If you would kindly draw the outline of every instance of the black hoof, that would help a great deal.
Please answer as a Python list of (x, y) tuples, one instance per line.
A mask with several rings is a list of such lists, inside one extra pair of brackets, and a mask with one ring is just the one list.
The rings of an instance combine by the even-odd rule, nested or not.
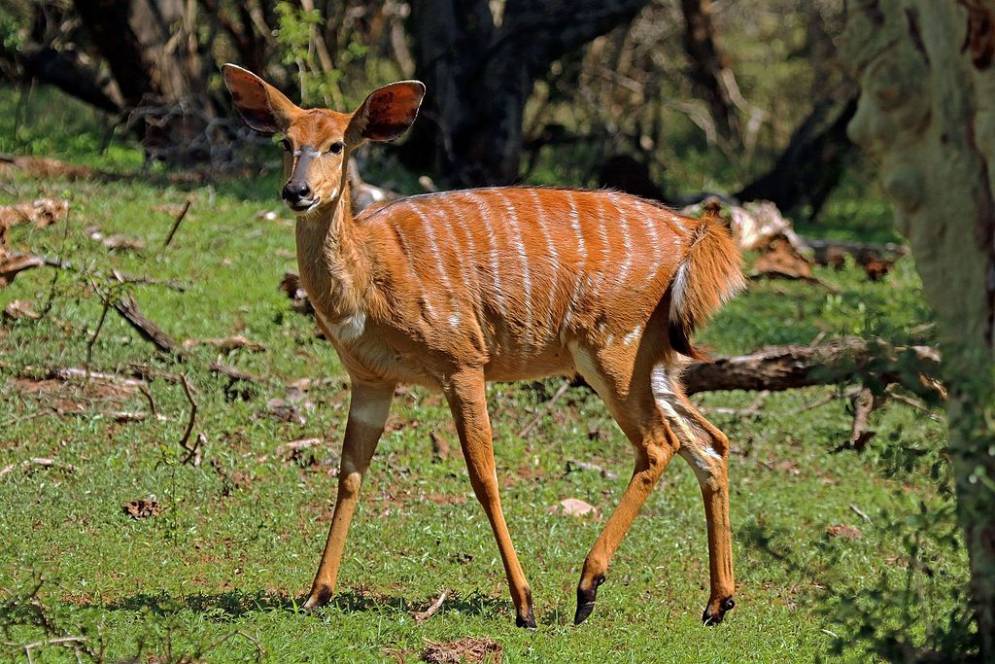
[(524, 618), (520, 616), (516, 616), (516, 627), (532, 629), (536, 629), (537, 626), (532, 609), (530, 608), (529, 612)]
[(597, 591), (598, 587), (604, 582), (605, 578), (603, 575), (595, 577), (593, 586), (589, 589), (585, 590), (580, 587), (577, 590), (577, 606), (574, 620), (574, 624), (578, 625), (585, 621), (593, 611), (595, 606)]
[(332, 598), (332, 593), (330, 589), (326, 587), (322, 587), (317, 589), (313, 589), (305, 601), (302, 607), (306, 610), (312, 610), (325, 605)]
[(735, 607), (735, 603), (732, 597), (727, 597), (720, 602), (720, 606), (718, 612), (713, 615), (707, 607), (703, 613), (702, 620), (703, 624), (707, 626), (714, 626), (720, 624), (723, 620), (726, 613)]

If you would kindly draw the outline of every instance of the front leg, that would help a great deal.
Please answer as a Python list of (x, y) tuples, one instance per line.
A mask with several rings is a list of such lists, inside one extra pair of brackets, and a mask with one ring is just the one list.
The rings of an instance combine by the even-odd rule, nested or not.
[(473, 368), (460, 371), (449, 377), (443, 388), (455, 420), (472, 487), (489, 520), (499, 548), (516, 611), (516, 626), (536, 628), (530, 590), (511, 540), (501, 507), (490, 426), (486, 401), (484, 376), (482, 370)]
[(342, 452), (338, 484), (338, 492), (330, 529), (319, 567), (304, 607), (309, 609), (325, 604), (333, 594), (349, 526), (356, 508), (361, 483), (383, 431), (394, 390), (394, 384), (371, 384), (354, 381), (351, 387), (351, 400)]

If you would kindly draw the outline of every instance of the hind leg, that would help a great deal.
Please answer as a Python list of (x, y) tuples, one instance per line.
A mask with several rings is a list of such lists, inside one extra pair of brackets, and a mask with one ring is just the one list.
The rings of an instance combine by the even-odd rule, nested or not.
[(729, 513), (728, 460), (728, 439), (720, 430), (707, 420), (687, 398), (676, 380), (671, 379), (663, 368), (654, 369), (654, 392), (661, 409), (674, 424), (674, 429), (680, 440), (679, 454), (691, 465), (699, 484), (703, 500), (707, 527), (710, 579), (710, 598), (702, 617), (705, 625), (716, 625), (722, 621), (726, 612), (736, 606), (733, 597), (735, 588), (733, 568), (731, 523)]
[(615, 383), (603, 374), (594, 363), (581, 361), (577, 365), (579, 371), (605, 401), (616, 420), (635, 448), (636, 458), (633, 473), (621, 499), (586, 558), (577, 590), (577, 607), (575, 615), (575, 625), (582, 622), (593, 612), (598, 588), (603, 583), (611, 559), (641, 508), (658, 481), (680, 444), (667, 422), (663, 420), (648, 388), (623, 395), (614, 387)]

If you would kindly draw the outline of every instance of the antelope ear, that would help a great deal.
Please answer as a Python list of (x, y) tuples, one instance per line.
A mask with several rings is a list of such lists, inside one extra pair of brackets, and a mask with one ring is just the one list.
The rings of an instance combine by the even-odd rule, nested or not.
[(224, 81), (232, 97), (235, 106), (245, 123), (254, 130), (264, 134), (271, 135), (286, 129), (301, 110), (276, 88), (270, 85), (254, 74), (243, 68), (229, 63), (224, 65), (222, 69)]
[(412, 80), (392, 83), (377, 89), (372, 92), (353, 114), (346, 132), (346, 142), (352, 147), (366, 140), (377, 141), (390, 141), (399, 138), (414, 122), (426, 91), (425, 85), (419, 81)]

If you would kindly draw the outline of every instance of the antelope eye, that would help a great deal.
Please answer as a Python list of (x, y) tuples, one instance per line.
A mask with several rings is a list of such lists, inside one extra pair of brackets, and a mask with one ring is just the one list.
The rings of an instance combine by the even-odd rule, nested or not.
[(329, 148), (329, 152), (334, 154), (338, 154), (342, 152), (344, 145), (341, 141), (332, 144)]
[(290, 152), (292, 151), (292, 145), (289, 139), (285, 138), (281, 141), (281, 145), (285, 151)]

